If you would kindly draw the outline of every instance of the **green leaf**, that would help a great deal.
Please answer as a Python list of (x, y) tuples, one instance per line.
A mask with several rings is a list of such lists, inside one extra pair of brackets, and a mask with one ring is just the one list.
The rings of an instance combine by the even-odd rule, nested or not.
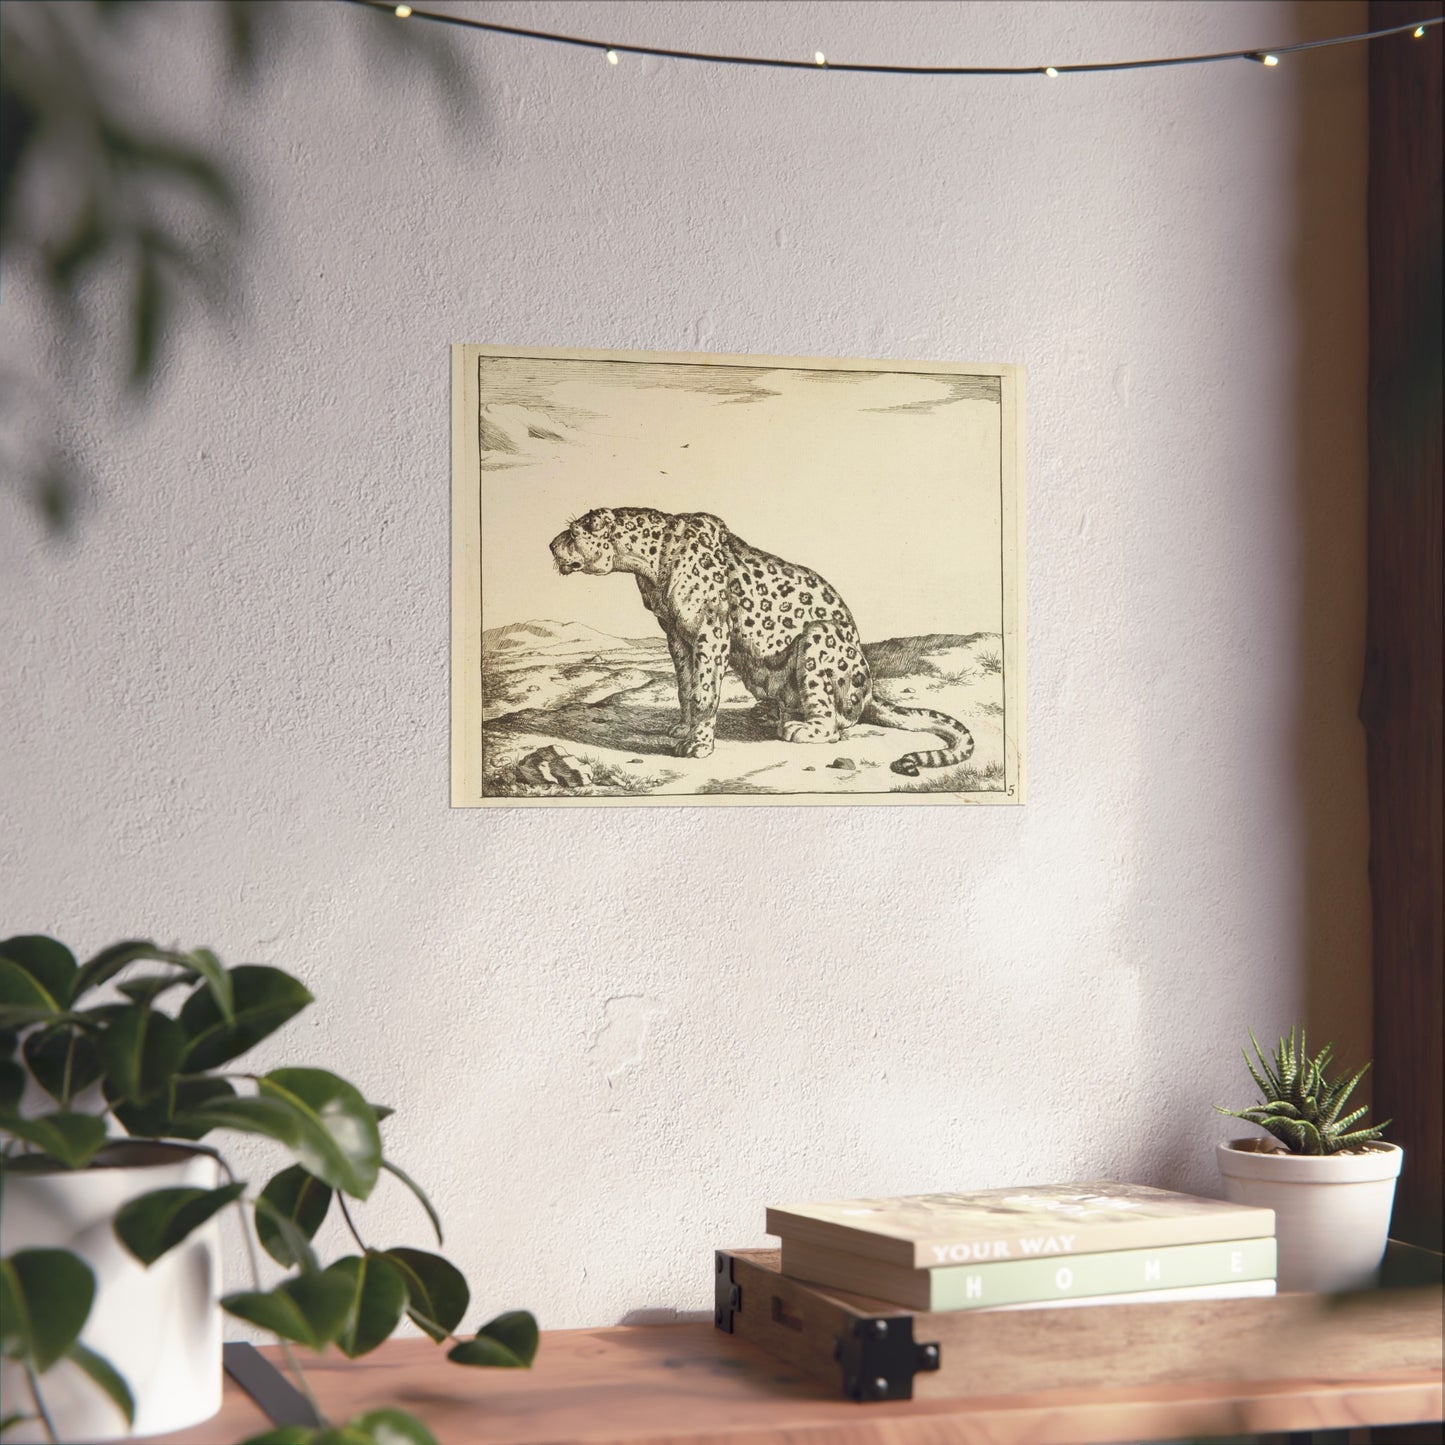
[(394, 1108), (387, 1106), (373, 1103), (370, 1105), (379, 1123), (395, 1113)]
[(307, 1237), (290, 1218), (273, 1206), (266, 1198), (257, 1196), (252, 1205), (259, 1233), (262, 1219), (267, 1220), (267, 1228), (273, 1230), (280, 1243), (291, 1256), (291, 1262), (305, 1274), (315, 1274), (320, 1272), (320, 1265)]
[(63, 1012), (54, 997), (20, 964), (8, 958), (0, 957), (0, 1028), (21, 1028), (31, 1023), (52, 1018)]
[(235, 1098), (235, 1088), (225, 1079), (202, 1076), (192, 1078), (178, 1077), (155, 1099), (143, 1105), (126, 1102), (110, 1090), (105, 1091), (113, 1112), (131, 1135), (139, 1137), (163, 1137), (198, 1140), (208, 1131), (210, 1125), (185, 1123), (181, 1117), (217, 1098)]
[(18, 1281), (13, 1278), (8, 1260), (0, 1261), (0, 1356), (15, 1359), (24, 1359), (28, 1351), (29, 1337), (29, 1322), (24, 1307), (24, 1299), (19, 1289)]
[(75, 979), (71, 996), (72, 1001), (77, 1000), (84, 994), (108, 981), (131, 963), (142, 960), (176, 962), (177, 956), (172, 951), (159, 948), (154, 942), (147, 940), (127, 940), (109, 946), (102, 950), (81, 967)]
[[(292, 1165), (274, 1176), (263, 1189), (260, 1197), (283, 1219), (288, 1220), (306, 1241), (313, 1239), (328, 1214), (334, 1191), (299, 1165)], [(294, 1239), (289, 1243), (275, 1217), (259, 1208), (256, 1217), (257, 1234), (265, 1251), (282, 1266), (292, 1267), (299, 1262), (294, 1249)]]
[(484, 1367), (529, 1368), (535, 1355), (539, 1339), (538, 1328), (534, 1317), (527, 1311), (511, 1311), (498, 1316), (480, 1329), (474, 1339), (461, 1342), (448, 1352), (448, 1359), (456, 1363)]
[(105, 1392), (124, 1416), (128, 1425), (134, 1425), (134, 1402), (125, 1380), (104, 1357), (86, 1347), (77, 1340), (68, 1351), (67, 1357), (81, 1369), (91, 1380)]
[(469, 1288), (464, 1277), (449, 1261), (437, 1255), (414, 1249), (400, 1247), (385, 1251), (386, 1257), (402, 1272), (408, 1291), (408, 1313), (413, 1322), (438, 1343), (453, 1332), (464, 1316), (470, 1300)]
[(435, 1438), (422, 1421), (409, 1413), (389, 1408), (384, 1408), (368, 1412), (351, 1420), (346, 1428), (358, 1430), (376, 1445), (437, 1445)]
[(64, 1016), (64, 1022), (74, 1022), (92, 1036), (97, 1036), (110, 1026), (115, 1020), (128, 1011), (131, 1005), (121, 1002), (112, 1002), (80, 1009)]
[(1366, 1142), (1381, 1138), (1386, 1127), (1391, 1123), (1393, 1119), (1387, 1119), (1377, 1126), (1341, 1135), (1334, 1139), (1331, 1152), (1337, 1152), (1342, 1149), (1347, 1149)]
[(101, 1118), (89, 1114), (69, 1112), (56, 1112), (34, 1118), (6, 1117), (0, 1120), (1, 1129), (39, 1148), (47, 1155), (72, 1169), (84, 1167), (106, 1142), (105, 1124)]
[(223, 1015), (212, 992), (199, 990), (185, 1002), (178, 1016), (189, 1040), (183, 1065), (188, 1073), (212, 1069), (242, 1054), (269, 1035), (312, 1002), (312, 995), (300, 982), (280, 970), (262, 965), (239, 965), (228, 974), (233, 988), (233, 1018), (228, 1021)]
[(1334, 1137), (1339, 1137), (1368, 1113), (1368, 1106), (1362, 1106), (1342, 1118), (1331, 1122), (1329, 1133)]
[[(184, 1116), (179, 1122), (188, 1127), (227, 1128), (264, 1135), (283, 1143), (305, 1169), (331, 1187), (364, 1199), (374, 1184), (381, 1147), (374, 1120), (354, 1088), (320, 1070), (283, 1070), (259, 1082), (263, 1093), (255, 1098), (218, 1099)], [(287, 1082), (303, 1090), (307, 1098), (287, 1087)]]
[[(191, 1077), (181, 1076), (174, 1081), (172, 1089), (173, 1109), (176, 1114), (203, 1107), (218, 1099), (238, 1097), (233, 1086), (227, 1079), (205, 1076)], [(173, 1120), (172, 1137), (198, 1139), (202, 1135), (182, 1132), (181, 1127)]]
[(296, 1425), (287, 1425), (274, 1428), (261, 1434), (249, 1437), (241, 1445), (311, 1445), (317, 1433), (316, 1428)]
[(346, 1319), (336, 1339), (337, 1346), (350, 1358), (356, 1358), (374, 1349), (389, 1337), (399, 1322), (408, 1299), (407, 1285), (402, 1272), (381, 1254), (369, 1250), (364, 1256), (348, 1256), (335, 1262), (323, 1273), (346, 1281), (351, 1293), (351, 1300)]
[(99, 1038), (99, 1053), (106, 1072), (126, 1099), (141, 1103), (153, 1098), (167, 1086), (178, 1071), (187, 1046), (186, 1036), (180, 1024), (165, 1014), (140, 1006), (130, 1006), (115, 1017)]
[(26, 1358), (41, 1375), (70, 1350), (88, 1318), (95, 1293), (95, 1278), (89, 1267), (75, 1255), (63, 1249), (31, 1249), (19, 1251), (0, 1262), (0, 1316), (4, 1316), (0, 1334), (0, 1348), (10, 1358)]
[(535, 1317), (528, 1311), (518, 1310), (504, 1312), (482, 1327), (479, 1334), (493, 1339), (507, 1348), (528, 1366), (533, 1362), (539, 1343), (539, 1331)]
[(14, 1059), (0, 1059), (0, 1116), (10, 1114), (17, 1110), (24, 1093), (27, 1080), (25, 1069)]
[(225, 1296), (220, 1303), (227, 1312), (280, 1336), (319, 1350), (334, 1339), (345, 1323), (352, 1301), (352, 1292), (346, 1279), (324, 1272), (287, 1281), (270, 1292), (243, 1292)]
[(115, 1233), (132, 1255), (148, 1266), (184, 1240), (216, 1213), (243, 1193), (245, 1184), (236, 1182), (211, 1190), (194, 1187), (176, 1187), (151, 1191), (129, 1201), (118, 1210), (112, 1222)]
[(122, 981), (116, 985), (117, 990), (133, 1003), (151, 1006), (157, 999), (173, 989), (191, 984), (191, 976), (179, 971), (170, 975), (147, 975), (139, 978)]
[[(272, 1138), (298, 1153), (300, 1136), (305, 1122), (288, 1103), (272, 1098), (234, 1096), (207, 1101), (172, 1120), (175, 1126), (202, 1133), (214, 1128), (227, 1128)], [(199, 1137), (195, 1134), (185, 1137)]]
[(20, 935), (0, 941), (0, 956), (16, 965), (31, 976), (53, 1000), (63, 1007), (70, 1002), (77, 973), (76, 961), (70, 949), (52, 938), (40, 935)]
[(361, 1431), (351, 1424), (341, 1426), (330, 1426), (317, 1431), (312, 1437), (311, 1445), (375, 1445), (374, 1437)]
[(286, 1102), (305, 1123), (298, 1146), (293, 1146), (299, 1162), (320, 1179), (345, 1193), (364, 1200), (373, 1190), (380, 1166), (381, 1144), (375, 1115), (360, 1093), (349, 1083), (328, 1071), (308, 1068), (290, 1068), (271, 1071), (257, 1082), (261, 1097)]
[(384, 1158), (381, 1161), (381, 1167), (391, 1173), (410, 1189), (417, 1198), (426, 1212), (433, 1227), (439, 1246), (443, 1244), (443, 1239), (441, 1223), (436, 1211), (425, 1193), (413, 1180), (391, 1161)]
[(21, 1412), (15, 1412), (0, 1418), (0, 1436), (8, 1430), (26, 1421), (38, 1418), (39, 1417)]
[(223, 1020), (227, 1022), (234, 1021), (234, 1012), (232, 978), (213, 951), (203, 948), (192, 949), (186, 956), (190, 966), (206, 983)]
[(26, 1036), (23, 1047), (25, 1061), (38, 1084), (56, 1100), (64, 1102), (82, 1092), (100, 1077), (102, 1070), (100, 1059), (93, 1039), (75, 1025), (33, 1031)]

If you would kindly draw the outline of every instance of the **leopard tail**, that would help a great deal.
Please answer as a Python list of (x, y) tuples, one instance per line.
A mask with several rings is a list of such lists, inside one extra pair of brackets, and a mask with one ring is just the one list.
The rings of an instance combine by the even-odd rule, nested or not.
[(975, 743), (972, 735), (964, 724), (944, 713), (928, 708), (901, 706), (889, 703), (874, 695), (864, 707), (860, 721), (878, 726), (935, 733), (946, 745), (941, 749), (908, 753), (891, 764), (892, 771), (910, 777), (917, 777), (921, 769), (953, 766), (965, 761), (973, 754)]

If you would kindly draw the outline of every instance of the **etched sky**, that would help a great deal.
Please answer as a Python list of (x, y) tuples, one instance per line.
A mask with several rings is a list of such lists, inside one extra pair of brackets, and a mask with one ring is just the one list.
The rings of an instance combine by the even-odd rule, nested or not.
[(580, 621), (617, 636), (652, 636), (656, 630), (630, 578), (560, 577), (553, 568), (547, 542), (573, 518), (599, 505), (713, 512), (746, 541), (820, 572), (842, 591), (866, 641), (927, 633), (997, 631), (1000, 626), (999, 404), (997, 378), (881, 371), (864, 372), (677, 363), (481, 357), (480, 406), (483, 627), (540, 619)]

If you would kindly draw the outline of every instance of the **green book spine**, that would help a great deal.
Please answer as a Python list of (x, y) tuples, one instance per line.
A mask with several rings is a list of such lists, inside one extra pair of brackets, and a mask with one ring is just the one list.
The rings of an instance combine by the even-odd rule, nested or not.
[(1272, 1236), (1143, 1250), (1129, 1250), (929, 1269), (932, 1310), (955, 1310), (1093, 1296), (1274, 1278), (1276, 1273), (1276, 1241)]

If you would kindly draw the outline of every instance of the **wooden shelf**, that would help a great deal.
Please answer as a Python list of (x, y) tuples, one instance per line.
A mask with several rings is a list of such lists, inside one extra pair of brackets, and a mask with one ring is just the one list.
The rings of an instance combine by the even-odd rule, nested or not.
[[(1333, 1429), (1436, 1420), (1443, 1416), (1440, 1367), (1233, 1383), (1173, 1383), (1128, 1389), (1082, 1389), (861, 1404), (834, 1399), (822, 1384), (755, 1347), (703, 1323), (545, 1332), (535, 1368), (527, 1372), (472, 1370), (451, 1365), (429, 1340), (394, 1340), (358, 1362), (330, 1354), (306, 1366), (321, 1407), (338, 1420), (385, 1404), (409, 1410), (425, 1420), (442, 1445), (521, 1445), (525, 1442), (574, 1442), (578, 1445), (938, 1445), (1058, 1445)], [(262, 1431), (268, 1423), (248, 1397), (229, 1381), (221, 1415), (192, 1430), (162, 1437), (168, 1445), (223, 1445)], [(279, 1365), (275, 1350), (261, 1351)]]

